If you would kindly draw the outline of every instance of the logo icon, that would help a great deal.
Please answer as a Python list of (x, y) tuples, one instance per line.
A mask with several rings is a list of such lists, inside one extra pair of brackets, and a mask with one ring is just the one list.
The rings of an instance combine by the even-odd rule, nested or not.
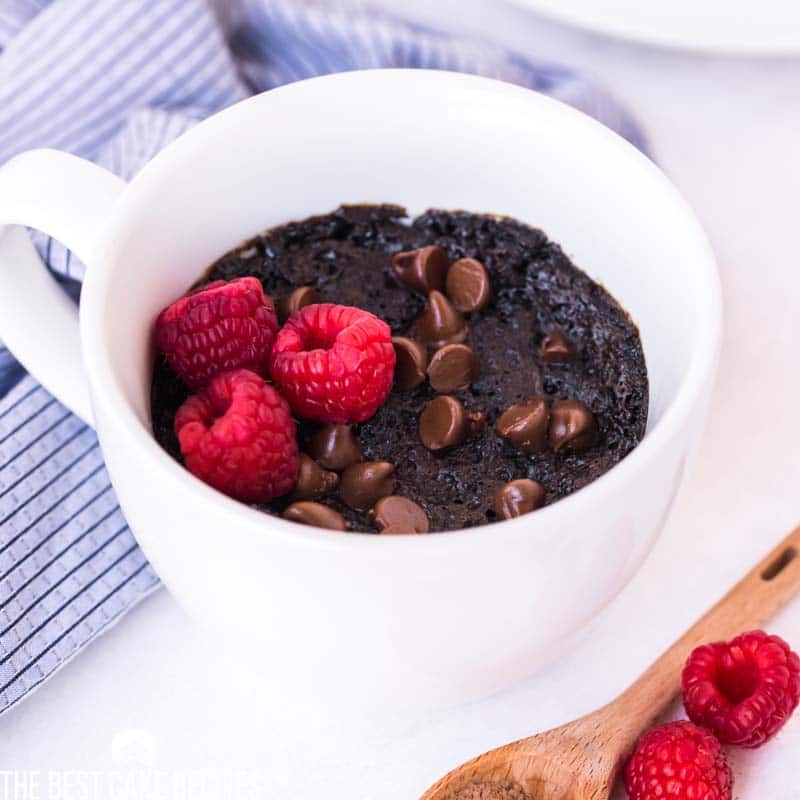
[(153, 767), (155, 763), (156, 747), (155, 737), (148, 731), (143, 729), (126, 729), (114, 734), (111, 745), (112, 758), (115, 764), (124, 767), (137, 767), (146, 768)]

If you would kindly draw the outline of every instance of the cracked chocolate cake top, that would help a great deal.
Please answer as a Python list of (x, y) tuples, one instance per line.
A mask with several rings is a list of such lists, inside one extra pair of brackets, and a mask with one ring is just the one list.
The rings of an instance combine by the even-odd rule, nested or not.
[[(457, 211), (431, 210), (410, 221), (400, 206), (352, 206), (266, 231), (220, 257), (197, 284), (255, 276), (276, 303), (281, 319), (315, 303), (332, 303), (366, 310), (390, 325), (397, 358), (394, 389), (372, 418), (333, 437), (319, 424), (298, 419), (299, 449), (311, 455), (322, 445), (357, 448), (356, 456), (336, 472), (360, 461), (389, 465), (351, 471), (341, 492), (341, 482), (301, 468), (303, 491), (319, 486), (315, 500), (336, 512), (353, 531), (375, 531), (380, 527), (362, 501), (382, 487), (413, 502), (424, 513), (433, 532), (481, 525), (513, 512), (555, 502), (595, 480), (628, 454), (644, 436), (648, 405), (647, 371), (637, 328), (613, 297), (572, 263), (562, 249), (539, 230), (512, 219)], [(159, 442), (179, 461), (181, 454), (173, 428), (174, 414), (190, 392), (161, 356), (155, 364), (152, 388), (153, 430)], [(280, 516), (301, 497), (289, 494), (257, 507)], [(320, 514), (306, 504), (288, 516), (313, 524)], [(439, 397), (427, 419), (421, 436), (420, 415)], [(502, 492), (504, 503), (495, 503), (496, 494), (509, 483), (523, 480)], [(394, 521), (386, 524), (387, 533), (401, 532)], [(433, 434), (446, 445), (430, 448)], [(524, 497), (508, 503), (522, 485)]]

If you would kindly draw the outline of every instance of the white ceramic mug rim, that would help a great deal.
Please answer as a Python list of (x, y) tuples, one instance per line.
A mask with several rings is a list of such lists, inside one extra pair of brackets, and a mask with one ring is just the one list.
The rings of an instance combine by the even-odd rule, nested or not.
[[(700, 394), (711, 389), (706, 383), (713, 374), (721, 331), (721, 303), (719, 281), (711, 248), (691, 208), (664, 174), (651, 161), (620, 136), (583, 113), (552, 98), (502, 81), (459, 73), (435, 70), (382, 69), (354, 71), (313, 78), (273, 89), (266, 96), (293, 92), (300, 84), (343, 84), (379, 74), (379, 80), (417, 80), (440, 81), (445, 85), (460, 83), (465, 87), (491, 84), (492, 90), (544, 106), (561, 115), (566, 125), (589, 126), (604, 145), (624, 150), (636, 168), (648, 171), (678, 210), (707, 257), (698, 261), (697, 284), (705, 295), (699, 298), (705, 311), (700, 320), (694, 351), (670, 403), (636, 448), (610, 470), (579, 491), (537, 511), (520, 526), (520, 518), (423, 536), (385, 537), (322, 530), (272, 517), (266, 526), (263, 512), (231, 499), (202, 483), (167, 454), (131, 407), (113, 375), (103, 329), (110, 275), (105, 269), (89, 269), (82, 292), (81, 333), (84, 360), (94, 403), (103, 403), (115, 418), (116, 431), (123, 434), (131, 456), (148, 463), (148, 479), (170, 482), (176, 489), (196, 496), (198, 502), (212, 505), (214, 514), (224, 514), (239, 532), (250, 531), (253, 535), (291, 537), (293, 544), (327, 548), (385, 547), (394, 553), (464, 546), (501, 546), (504, 539), (520, 535), (532, 536), (580, 513), (587, 506), (602, 507), (603, 497), (631, 483), (637, 472), (658, 456), (668, 440), (682, 429)], [(264, 95), (256, 95), (229, 107), (203, 121), (162, 150), (132, 179), (116, 206), (95, 254), (98, 262), (108, 262), (120, 230), (126, 225), (126, 210), (134, 197), (147, 193), (158, 184), (160, 167), (191, 143), (196, 146), (213, 140), (219, 127), (227, 125), (240, 106), (263, 101)]]

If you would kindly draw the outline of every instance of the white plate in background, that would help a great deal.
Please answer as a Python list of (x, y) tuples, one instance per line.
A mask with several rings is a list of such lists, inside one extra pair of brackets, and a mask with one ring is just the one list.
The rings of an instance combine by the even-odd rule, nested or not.
[(749, 54), (779, 54), (800, 53), (800, 0), (662, 0), (512, 0), (516, 3), (559, 20), (602, 33), (664, 46), (709, 51)]

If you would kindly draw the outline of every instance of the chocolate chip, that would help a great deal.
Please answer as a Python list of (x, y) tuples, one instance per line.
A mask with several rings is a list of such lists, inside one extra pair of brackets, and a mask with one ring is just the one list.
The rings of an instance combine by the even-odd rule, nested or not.
[(419, 435), (425, 447), (434, 451), (454, 446), (477, 434), (485, 426), (485, 418), (482, 412), (467, 413), (459, 400), (449, 395), (440, 395), (427, 403), (423, 409), (419, 419)]
[(320, 302), (320, 294), (316, 288), (309, 286), (304, 286), (293, 290), (290, 294), (279, 299), (276, 305), (276, 311), (280, 322), (283, 323), (293, 314), (306, 306), (316, 304)]
[(488, 303), (491, 292), (491, 286), (487, 271), (482, 263), (472, 258), (462, 258), (453, 263), (446, 277), (446, 293), (456, 309), (464, 313), (470, 313), (483, 309)]
[(333, 509), (320, 503), (309, 501), (294, 502), (284, 510), (282, 515), (284, 519), (321, 528), (343, 531), (347, 530), (347, 524), (343, 516)]
[(309, 455), (317, 461), (324, 468), (336, 471), (340, 471), (361, 459), (361, 449), (351, 427), (343, 424), (325, 424), (320, 427), (312, 437), (306, 449)]
[(382, 529), (380, 532), (381, 535), (405, 535), (411, 533), (418, 533), (415, 531), (409, 532), (404, 524), (392, 524)]
[(494, 497), (494, 510), (498, 519), (508, 519), (520, 516), (539, 508), (544, 504), (545, 494), (544, 490), (540, 483), (529, 479), (518, 479), (507, 483), (498, 489)]
[(453, 392), (467, 388), (479, 375), (479, 361), (471, 348), (464, 344), (449, 344), (438, 350), (431, 359), (427, 372), (431, 386), (438, 392)]
[(445, 278), (450, 265), (449, 257), (444, 249), (436, 244), (415, 250), (402, 252), (395, 254), (392, 259), (392, 267), (395, 274), (402, 283), (425, 294), (433, 290), (444, 290)]
[(513, 404), (501, 415), (496, 424), (496, 430), (498, 434), (512, 445), (528, 453), (537, 453), (546, 449), (548, 440), (548, 426), (550, 415), (547, 403), (543, 398), (534, 398), (521, 403)]
[(575, 354), (574, 350), (571, 344), (563, 334), (559, 332), (554, 332), (545, 336), (541, 343), (540, 352), (541, 360), (546, 363), (567, 363), (574, 360)]
[(467, 338), (468, 327), (466, 321), (441, 292), (434, 290), (429, 294), (427, 308), (417, 320), (417, 334), (423, 342), (435, 348), (440, 348), (447, 344), (463, 342)]
[(296, 487), (292, 495), (293, 500), (312, 500), (323, 496), (337, 485), (339, 478), (336, 473), (325, 470), (313, 459), (305, 453), (301, 453)]
[(552, 447), (556, 452), (561, 450), (576, 451), (591, 447), (597, 441), (598, 429), (595, 417), (591, 410), (581, 402), (576, 400), (563, 400), (554, 402), (551, 411), (551, 417), (549, 433), (549, 440)]
[(381, 498), (391, 494), (394, 490), (396, 482), (394, 466), (387, 462), (377, 462), (373, 461), (354, 464), (348, 467), (341, 476), (340, 495), (345, 504), (354, 509), (363, 510), (370, 508)]
[(429, 520), (423, 509), (417, 504), (407, 498), (396, 495), (390, 495), (379, 500), (368, 514), (383, 532), (390, 528), (389, 533), (427, 533), (429, 529)]
[(464, 437), (466, 413), (461, 403), (455, 397), (443, 395), (435, 398), (425, 405), (419, 419), (419, 434), (424, 445), (430, 450), (439, 450), (460, 443)]
[(425, 380), (425, 371), (428, 361), (427, 350), (424, 345), (413, 339), (402, 337), (392, 337), (392, 342), (394, 346), (396, 357), (396, 363), (394, 377), (395, 386), (401, 391), (408, 391), (420, 385)]

